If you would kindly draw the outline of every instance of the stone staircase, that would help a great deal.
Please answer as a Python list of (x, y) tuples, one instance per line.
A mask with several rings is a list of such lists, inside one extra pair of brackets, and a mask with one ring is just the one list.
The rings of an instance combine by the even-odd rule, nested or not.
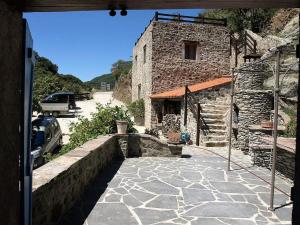
[(209, 147), (223, 147), (225, 146), (229, 143), (226, 139), (227, 131), (225, 121), (226, 112), (228, 111), (230, 106), (224, 101), (221, 100), (223, 99), (217, 99), (217, 100), (211, 103), (207, 104), (201, 104), (202, 110), (201, 114), (202, 118), (202, 142), (204, 146)]

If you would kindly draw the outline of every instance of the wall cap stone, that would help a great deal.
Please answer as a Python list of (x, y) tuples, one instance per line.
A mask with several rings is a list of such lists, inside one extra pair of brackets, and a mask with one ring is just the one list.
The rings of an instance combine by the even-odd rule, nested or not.
[(33, 181), (32, 188), (33, 192), (44, 185), (55, 179), (60, 174), (66, 171), (73, 165), (84, 158), (86, 156), (97, 149), (102, 145), (103, 145), (111, 139), (113, 138), (113, 135), (109, 135), (105, 136), (100, 136), (95, 139), (91, 140), (69, 152), (59, 157), (40, 167), (33, 171)]

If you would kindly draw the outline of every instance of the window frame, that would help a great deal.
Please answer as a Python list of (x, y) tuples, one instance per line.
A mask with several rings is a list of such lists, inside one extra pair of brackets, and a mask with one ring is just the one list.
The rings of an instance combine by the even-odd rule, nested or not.
[[(183, 59), (188, 60), (197, 61), (198, 57), (198, 47), (199, 45), (197, 41), (184, 41), (183, 44)], [(188, 51), (187, 49), (188, 47)], [(193, 54), (192, 52), (193, 50)]]

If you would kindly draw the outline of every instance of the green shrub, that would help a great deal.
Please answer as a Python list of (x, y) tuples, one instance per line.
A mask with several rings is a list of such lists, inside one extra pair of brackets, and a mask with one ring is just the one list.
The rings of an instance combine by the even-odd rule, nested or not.
[(159, 136), (158, 129), (157, 128), (147, 129), (149, 128), (145, 129), (145, 134), (147, 134), (158, 138)]
[(127, 106), (128, 110), (132, 115), (133, 116), (139, 118), (144, 118), (145, 110), (144, 100), (143, 99), (139, 99), (139, 100), (133, 102)]
[(297, 116), (296, 115), (296, 111), (295, 109), (291, 107), (292, 108), (285, 108), (284, 111), (287, 115), (289, 115), (291, 119), (288, 123), (286, 127), (286, 129), (284, 133), (284, 136), (287, 137), (296, 137), (297, 123), (297, 119), (296, 121)]
[(93, 114), (91, 120), (83, 117), (79, 117), (79, 122), (71, 123), (70, 128), (71, 133), (70, 138), (70, 142), (62, 147), (62, 148), (58, 154), (51, 156), (47, 155), (46, 160), (49, 161), (72, 150), (90, 140), (94, 139), (100, 135), (105, 135), (115, 133), (117, 132), (117, 128), (116, 121), (119, 120), (124, 120), (128, 121), (128, 127), (127, 129), (128, 133), (135, 133), (136, 131), (133, 126), (134, 124), (124, 107), (112, 106), (108, 104), (104, 106), (98, 103), (97, 108), (97, 112)]

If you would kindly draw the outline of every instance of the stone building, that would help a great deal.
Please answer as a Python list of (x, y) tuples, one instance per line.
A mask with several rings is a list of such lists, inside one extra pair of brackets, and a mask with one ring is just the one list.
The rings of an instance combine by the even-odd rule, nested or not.
[(145, 126), (149, 128), (154, 127), (161, 123), (164, 114), (180, 114), (181, 103), (177, 100), (155, 99), (150, 98), (151, 95), (169, 91), (186, 85), (190, 85), (214, 79), (229, 74), (230, 64), (229, 47), (230, 49), (230, 39), (229, 30), (226, 26), (226, 21), (222, 20), (214, 20), (206, 18), (195, 18), (188, 23), (183, 21), (184, 15), (177, 19), (175, 15), (168, 15), (172, 17), (162, 20), (161, 15), (166, 15), (157, 13), (136, 43), (133, 49), (132, 88), (132, 101), (142, 98), (145, 100)]

